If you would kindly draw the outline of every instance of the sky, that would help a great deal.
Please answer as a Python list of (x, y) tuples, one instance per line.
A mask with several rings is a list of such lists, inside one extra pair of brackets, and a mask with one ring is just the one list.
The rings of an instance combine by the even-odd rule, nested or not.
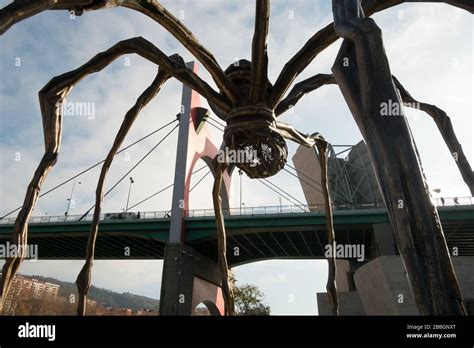
[[(87, 13), (79, 17), (71, 17), (66, 11), (47, 11), (17, 24), (0, 38), (0, 215), (21, 205), (27, 185), (44, 151), (41, 118), (37, 93), (53, 77), (74, 69), (121, 40), (138, 36), (146, 38), (168, 55), (178, 53), (187, 61), (193, 60), (192, 56), (171, 34), (147, 17), (128, 9), (115, 8)], [(473, 18), (468, 12), (443, 4), (404, 4), (372, 16), (383, 31), (385, 47), (392, 71), (412, 95), (420, 101), (434, 104), (447, 112), (470, 163), (474, 163), (473, 118)], [(119, 58), (100, 73), (88, 76), (75, 87), (67, 99), (72, 103), (88, 103), (94, 107), (94, 116), (65, 116), (60, 154), (57, 163), (43, 185), (43, 192), (102, 159), (106, 156), (125, 113), (154, 78), (157, 67), (134, 54)], [(255, 10), (253, 1), (196, 0), (160, 2), (184, 23), (225, 69), (236, 59), (250, 59)], [(239, 284), (253, 283), (262, 290), (273, 314), (306, 315), (317, 314), (316, 293), (325, 291), (327, 261), (273, 260), (236, 267), (234, 271)], [(329, 0), (273, 0), (271, 6), (269, 46), (269, 79), (274, 82), (285, 64), (315, 32), (333, 21)], [(304, 97), (282, 120), (307, 133), (320, 132), (333, 144), (357, 144), (362, 138), (337, 86), (326, 86)], [(421, 157), (430, 188), (442, 190), (438, 197), (469, 196), (469, 192), (433, 121), (423, 112), (411, 111), (408, 117)], [(94, 286), (159, 298), (162, 261), (95, 261), (92, 279)], [(172, 183), (177, 138), (175, 132), (132, 173), (134, 180), (130, 200), (131, 205)], [(177, 80), (169, 80), (154, 100), (143, 110), (125, 141), (127, 145), (172, 120), (179, 111), (182, 85)], [(19, 271), (26, 274), (39, 274), (73, 282), (83, 263), (78, 261), (27, 261)], [(106, 189), (119, 178), (170, 129), (166, 129), (115, 158), (107, 179)], [(68, 214), (82, 214), (93, 204), (95, 187), (99, 172), (98, 168), (80, 177), (74, 192), (74, 205)], [(242, 201), (248, 206), (279, 205), (279, 196), (259, 183), (244, 176)], [(33, 215), (64, 215), (72, 187), (70, 183), (39, 200)], [(340, 44), (340, 39), (317, 57), (299, 77), (296, 82), (318, 73), (329, 73)], [(191, 209), (212, 208), (212, 176), (208, 175), (190, 195)], [(125, 208), (129, 185), (125, 180), (104, 201), (103, 212), (118, 212)], [(303, 202), (304, 196), (296, 179), (284, 171), (270, 179)], [(133, 209), (143, 211), (170, 210), (172, 189)], [(235, 172), (230, 206), (239, 207), (238, 176)], [(203, 67), (199, 66), (199, 75), (215, 89), (215, 84)], [(211, 127), (211, 132), (219, 144), (222, 134)], [(289, 143), (290, 159), (296, 150), (296, 145)], [(11, 2), (0, 0), (0, 8)], [(201, 179), (202, 171), (193, 181)]]

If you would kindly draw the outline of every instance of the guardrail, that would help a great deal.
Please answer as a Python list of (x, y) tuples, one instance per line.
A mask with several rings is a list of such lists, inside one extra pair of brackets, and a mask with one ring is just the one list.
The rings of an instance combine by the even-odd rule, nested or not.
[[(319, 205), (297, 205), (275, 206), (245, 207), (237, 208), (223, 209), (223, 214), (227, 216), (250, 215), (248, 216), (257, 215), (290, 214), (294, 213), (313, 212), (324, 214), (325, 208), (323, 204)], [(107, 220), (124, 220), (131, 221), (141, 219), (157, 219), (170, 218), (172, 212), (168, 211), (148, 211), (144, 212), (110, 213), (100, 214), (100, 221)], [(29, 223), (46, 223), (77, 222), (83, 215), (63, 215), (55, 216), (46, 215), (44, 216), (34, 216), (30, 218)], [(444, 199), (444, 203), (440, 198), (434, 199), (434, 204), (440, 207), (445, 206), (453, 206), (473, 205), (474, 197), (450, 197)], [(368, 209), (385, 208), (384, 204), (370, 203), (368, 204), (354, 204), (336, 205), (332, 207), (336, 211), (359, 210)], [(196, 209), (186, 211), (186, 217), (210, 217), (214, 216), (214, 208), (207, 209)], [(16, 217), (0, 219), (0, 224), (14, 224)], [(92, 221), (93, 215), (89, 214), (80, 221)]]
[[(223, 209), (223, 214), (227, 216), (230, 215), (259, 215), (282, 214), (300, 213), (309, 212), (319, 212), (324, 213), (325, 209), (324, 203), (319, 205), (297, 205), (275, 206), (248, 207)], [(333, 206), (333, 210), (355, 210), (366, 209), (383, 208), (385, 207), (381, 204), (370, 203), (372, 204), (361, 204), (341, 205)], [(187, 212), (187, 217), (198, 217), (215, 216), (213, 207), (212, 209), (195, 209)]]

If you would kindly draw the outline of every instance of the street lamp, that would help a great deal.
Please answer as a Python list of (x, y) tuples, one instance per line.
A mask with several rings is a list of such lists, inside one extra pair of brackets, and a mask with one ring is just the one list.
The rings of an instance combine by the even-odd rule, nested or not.
[[(443, 207), (445, 205), (445, 201), (443, 197), (439, 198), (436, 198), (436, 203), (439, 207), (439, 200), (440, 200)], [(438, 194), (441, 193), (441, 189), (437, 188), (435, 189), (430, 190), (431, 192), (438, 193)]]
[(239, 169), (238, 172), (240, 179), (240, 216), (242, 213), (242, 179), (243, 171)]
[(129, 190), (128, 194), (126, 206), (125, 213), (126, 214), (128, 210), (129, 201), (131, 190), (132, 185), (134, 182), (133, 178), (131, 177), (129, 178), (130, 180)]
[[(70, 195), (71, 196), (67, 199), (68, 203), (67, 209), (65, 213), (66, 218), (67, 217), (69, 212), (70, 206), (72, 199), (75, 187), (76, 184), (76, 180), (74, 180), (72, 188)], [(77, 182), (80, 186), (81, 182)]]

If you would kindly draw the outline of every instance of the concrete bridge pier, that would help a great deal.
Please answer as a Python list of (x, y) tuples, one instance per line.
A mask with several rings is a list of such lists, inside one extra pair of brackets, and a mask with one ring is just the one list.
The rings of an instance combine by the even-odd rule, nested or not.
[(224, 315), (224, 305), (221, 288), (220, 276), (217, 263), (188, 246), (182, 243), (171, 243), (166, 246), (164, 260), (160, 302), (160, 315), (171, 315), (175, 316), (186, 315), (192, 315), (196, 307), (202, 302), (207, 307), (211, 315)]

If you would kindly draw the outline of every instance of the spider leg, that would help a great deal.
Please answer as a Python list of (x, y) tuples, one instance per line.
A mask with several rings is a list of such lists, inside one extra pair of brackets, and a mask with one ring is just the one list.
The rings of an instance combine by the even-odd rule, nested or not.
[[(457, 165), (460, 172), (472, 195), (474, 196), (474, 173), (464, 152), (461, 145), (458, 140), (449, 117), (445, 112), (434, 105), (419, 102), (410, 95), (408, 91), (404, 88), (395, 76), (392, 76), (394, 82), (400, 93), (404, 104), (408, 107), (416, 107), (425, 112), (432, 117), (436, 124)], [(337, 84), (332, 74), (318, 74), (296, 84), (284, 99), (280, 101), (275, 110), (275, 115), (279, 116), (295, 104), (306, 94), (326, 84)]]
[[(148, 16), (159, 23), (181, 42), (201, 63), (210, 73), (219, 88), (234, 105), (239, 101), (239, 93), (237, 88), (227, 77), (211, 53), (204, 48), (184, 25), (155, 0), (32, 0), (24, 0), (13, 2), (0, 10), (0, 36), (12, 26), (18, 22), (35, 15), (45, 10), (69, 10), (81, 14), (85, 11), (96, 10), (118, 6), (122, 6), (136, 10)], [(334, 24), (329, 24), (311, 37), (305, 44), (285, 65), (273, 87), (268, 102), (269, 108), (274, 109), (294, 80), (312, 61), (316, 56), (338, 39), (334, 32)], [(363, 5), (363, 11), (367, 16), (405, 2), (420, 2), (420, 0), (364, 0)], [(472, 13), (474, 12), (474, 5), (468, 0), (447, 0), (442, 2), (464, 9)], [(223, 119), (221, 113), (216, 114)]]
[(275, 116), (277, 117), (285, 112), (296, 104), (304, 95), (321, 87), (328, 84), (336, 84), (333, 74), (318, 74), (296, 84), (295, 85), (285, 98), (278, 103), (275, 109)]
[[(333, 68), (335, 78), (367, 145), (372, 162), (385, 203), (395, 238), (403, 260), (420, 314), (466, 314), (459, 286), (453, 268), (438, 214), (431, 201), (429, 191), (415, 144), (402, 109), (399, 115), (383, 116), (382, 105), (390, 103), (401, 103), (392, 78), (388, 61), (384, 51), (381, 31), (373, 20), (365, 17), (356, 11), (350, 11), (350, 7), (345, 5), (354, 0), (333, 0), (335, 30), (344, 40)], [(343, 64), (348, 58), (350, 64)], [(342, 7), (346, 11), (339, 11)]]
[(203, 46), (197, 40), (189, 29), (168, 11), (157, 0), (41, 0), (23, 0), (12, 2), (7, 6), (0, 10), (0, 36), (4, 33), (13, 25), (23, 20), (46, 10), (64, 10), (73, 11), (79, 15), (86, 11), (105, 9), (120, 6), (138, 11), (157, 22), (170, 33), (188, 49), (209, 72), (218, 87), (233, 105), (239, 101), (239, 93), (237, 88), (224, 73), (214, 56)]
[[(16, 219), (12, 239), (12, 243), (25, 250), (28, 232), (28, 220), (36, 203), (41, 186), (49, 172), (56, 162), (60, 146), (62, 123), (62, 103), (75, 85), (86, 76), (102, 70), (118, 57), (125, 54), (135, 53), (156, 64), (164, 71), (195, 90), (202, 95), (225, 108), (230, 108), (229, 104), (191, 70), (186, 67), (182, 59), (171, 59), (149, 42), (141, 37), (137, 37), (119, 42), (106, 51), (99, 53), (79, 68), (56, 77), (51, 80), (39, 93), (40, 104), (43, 121), (43, 129), (45, 140), (45, 152), (27, 189), (23, 206)], [(0, 312), (3, 307), (3, 303), (14, 276), (24, 258), (23, 254), (7, 259), (4, 265), (0, 282)]]
[(96, 190), (95, 204), (92, 223), (87, 245), (86, 254), (86, 261), (77, 278), (76, 282), (78, 290), (79, 296), (77, 311), (77, 315), (85, 315), (86, 309), (87, 295), (91, 285), (91, 274), (95, 250), (95, 245), (98, 233), (98, 229), (100, 217), (101, 207), (103, 200), (103, 189), (107, 173), (112, 163), (114, 156), (119, 149), (142, 108), (148, 104), (157, 94), (163, 85), (170, 77), (169, 73), (159, 68), (158, 73), (152, 83), (138, 98), (135, 104), (126, 114), (119, 130), (115, 138), (112, 146), (102, 166)]
[(335, 233), (333, 223), (333, 217), (332, 204), (329, 191), (328, 182), (328, 142), (321, 137), (317, 137), (315, 140), (316, 146), (318, 150), (321, 170), (321, 183), (325, 204), (326, 215), (327, 235), (328, 245), (331, 245), (332, 254), (328, 258), (328, 278), (326, 287), (331, 307), (334, 315), (339, 315), (339, 305), (336, 282), (336, 261), (335, 257), (336, 253), (336, 244)]
[(273, 109), (283, 97), (287, 90), (300, 73), (309, 65), (316, 56), (338, 39), (333, 30), (333, 24), (329, 24), (324, 28), (319, 31), (308, 40), (302, 49), (301, 49), (287, 62), (279, 75), (273, 87), (268, 101), (269, 107)]
[[(334, 30), (334, 23), (331, 23), (314, 34), (305, 44), (285, 65), (277, 79), (272, 89), (268, 102), (270, 108), (274, 109), (293, 82), (302, 71), (323, 51), (336, 41), (339, 37)], [(367, 17), (375, 13), (406, 2), (434, 2), (426, 0), (364, 0), (362, 3), (362, 9)], [(447, 1), (439, 1), (468, 11), (474, 13), (474, 3), (469, 0), (449, 0)]]
[(215, 179), (213, 187), (213, 200), (215, 215), (217, 226), (218, 259), (218, 266), (221, 274), (222, 286), (222, 291), (224, 299), (225, 309), (225, 314), (230, 316), (234, 315), (234, 304), (232, 276), (229, 271), (226, 254), (227, 249), (225, 225), (222, 209), (221, 189), (223, 174), (229, 165), (226, 163), (220, 163), (216, 161), (215, 164)]
[[(60, 10), (67, 10), (76, 11), (81, 14), (86, 6), (87, 7), (95, 0), (62, 0), (58, 1), (46, 0), (25, 0), (23, 1), (14, 1), (1, 9), (0, 10), (0, 35), (2, 35), (17, 23), (40, 13), (46, 10), (51, 10), (55, 9)], [(114, 0), (108, 2), (110, 3), (115, 2)], [(105, 7), (105, 5), (100, 7)]]
[(233, 84), (220, 67), (215, 58), (205, 47), (201, 45), (189, 29), (185, 26), (156, 0), (125, 0), (118, 2), (118, 5), (136, 10), (146, 15), (156, 21), (168, 31), (190, 51), (209, 72), (217, 86), (232, 104), (237, 104), (240, 98), (238, 88)]
[(257, 0), (256, 5), (255, 28), (252, 45), (251, 81), (250, 82), (249, 99), (251, 103), (263, 102), (265, 97), (265, 91), (268, 84), (268, 79), (267, 74), (268, 64), (267, 45), (269, 24), (270, 8), (270, 0)]
[(331, 255), (328, 259), (328, 279), (326, 288), (327, 288), (329, 299), (332, 309), (334, 315), (338, 315), (339, 309), (336, 281), (336, 268), (335, 255), (336, 245), (334, 228), (333, 223), (333, 216), (332, 205), (328, 185), (328, 143), (319, 133), (315, 133), (310, 136), (305, 135), (295, 129), (290, 125), (281, 122), (277, 122), (275, 127), (271, 127), (284, 137), (305, 146), (310, 147), (316, 146), (318, 150), (321, 170), (321, 180), (322, 192), (324, 197), (326, 216), (327, 233), (328, 245), (331, 245), (332, 251)]
[(309, 136), (302, 133), (297, 130), (292, 126), (288, 124), (281, 122), (277, 122), (272, 126), (270, 126), (271, 129), (277, 132), (285, 138), (293, 141), (304, 146), (311, 147), (315, 146), (316, 142), (316, 136)]
[(424, 111), (433, 118), (445, 142), (448, 147), (465, 182), (468, 186), (472, 195), (474, 196), (474, 173), (464, 152), (461, 145), (457, 139), (450, 118), (445, 112), (434, 105), (419, 102), (410, 95), (408, 91), (404, 88), (396, 77), (392, 76), (393, 80), (401, 95), (404, 104), (409, 107), (419, 107), (420, 110)]

